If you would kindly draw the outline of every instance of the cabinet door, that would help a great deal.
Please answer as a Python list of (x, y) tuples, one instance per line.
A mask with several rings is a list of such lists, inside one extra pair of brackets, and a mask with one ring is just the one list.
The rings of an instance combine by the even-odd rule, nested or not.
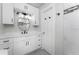
[(2, 6), (2, 23), (5, 24), (13, 24), (14, 20), (13, 19), (13, 4), (11, 3), (12, 4), (8, 3), (3, 3)]
[(29, 44), (31, 51), (35, 51), (33, 50), (37, 49), (41, 47), (41, 43), (40, 38), (39, 38), (35, 36), (34, 36), (30, 38), (29, 41), (30, 43)]
[(28, 43), (28, 38), (22, 37), (18, 38), (15, 38), (14, 41), (14, 55), (20, 55), (27, 54), (29, 51), (29, 47), (27, 41)]
[(39, 25), (39, 9), (28, 4), (26, 4), (25, 7), (27, 6), (28, 12), (33, 15), (33, 17), (31, 21), (32, 24), (35, 25)]

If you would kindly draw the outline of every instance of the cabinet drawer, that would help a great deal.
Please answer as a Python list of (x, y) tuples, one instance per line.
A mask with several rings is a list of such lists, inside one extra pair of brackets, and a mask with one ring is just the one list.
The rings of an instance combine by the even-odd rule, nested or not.
[(8, 55), (13, 55), (13, 47), (11, 45), (10, 47), (7, 45), (0, 45), (0, 50), (4, 50), (2, 49), (7, 50), (8, 50)]
[(9, 47), (13, 46), (13, 41), (8, 39), (3, 39), (1, 40), (0, 41), (0, 49), (2, 49), (6, 47)]
[(9, 46), (6, 44), (2, 45), (0, 45), (0, 49), (8, 49)]
[(9, 42), (9, 40), (3, 40), (5, 39), (1, 40), (0, 41), (0, 45), (4, 44)]

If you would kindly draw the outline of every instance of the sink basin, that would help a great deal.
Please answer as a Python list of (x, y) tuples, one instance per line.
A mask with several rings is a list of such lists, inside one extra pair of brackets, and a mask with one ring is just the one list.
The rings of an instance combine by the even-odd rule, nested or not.
[(8, 55), (8, 50), (0, 50), (0, 55)]

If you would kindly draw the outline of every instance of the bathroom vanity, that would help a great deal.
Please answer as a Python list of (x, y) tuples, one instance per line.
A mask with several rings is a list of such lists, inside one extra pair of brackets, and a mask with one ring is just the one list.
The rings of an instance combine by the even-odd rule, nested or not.
[(14, 55), (19, 55), (22, 54), (20, 55), (26, 54), (35, 50), (39, 48), (40, 48), (40, 42), (41, 44), (40, 37), (35, 35), (30, 37), (24, 37), (26, 36), (22, 37), (14, 38)]
[[(28, 54), (28, 53), (33, 51), (41, 47), (41, 37), (39, 32), (34, 31), (30, 32), (27, 34), (26, 33), (24, 34), (21, 32), (24, 31), (24, 30), (19, 29), (19, 26), (17, 26), (16, 22), (17, 23), (18, 23), (18, 19), (16, 19), (17, 15), (16, 16), (16, 12), (20, 12), (23, 13), (23, 12), (27, 14), (27, 15), (26, 14), (23, 18), (24, 20), (28, 20), (26, 19), (28, 18), (24, 19), (25, 16), (29, 15), (31, 15), (32, 17), (32, 14), (34, 19), (28, 21), (31, 21), (28, 23), (31, 23), (31, 25), (39, 25), (39, 9), (28, 4), (24, 3), (13, 3), (15, 4), (11, 3), (12, 4), (8, 3), (2, 3), (1, 6), (1, 22), (3, 27), (4, 25), (4, 29), (6, 25), (8, 25), (7, 29), (10, 25), (11, 26), (14, 28), (16, 25), (18, 28), (18, 30), (17, 30), (13, 33), (5, 33), (5, 32), (2, 34), (0, 34), (0, 51), (6, 52), (7, 54), (12, 55), (21, 55)], [(19, 32), (19, 33), (16, 32), (20, 31)], [(21, 21), (20, 23), (22, 23)], [(26, 26), (25, 24), (24, 26)]]
[[(3, 36), (0, 37), (0, 50), (5, 50), (3, 51), (7, 50), (6, 53), (7, 51), (9, 55), (22, 55), (27, 54), (37, 49), (41, 48), (41, 35), (40, 37), (39, 33), (32, 33), (34, 34), (29, 35), (31, 34), (25, 34), (21, 35), (15, 34), (18, 36), (14, 36), (13, 34), (9, 36), (9, 33), (7, 36), (7, 34)], [(35, 35), (36, 34), (38, 35)]]

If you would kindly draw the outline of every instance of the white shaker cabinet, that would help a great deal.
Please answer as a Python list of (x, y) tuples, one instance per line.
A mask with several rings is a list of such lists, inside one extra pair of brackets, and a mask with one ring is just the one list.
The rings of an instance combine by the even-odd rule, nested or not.
[(22, 55), (27, 54), (41, 47), (39, 38), (32, 36), (34, 37), (23, 37), (15, 38), (14, 41), (14, 55)]
[(39, 26), (40, 22), (39, 24), (39, 11), (40, 13), (39, 9), (29, 4), (26, 4), (27, 7), (28, 5), (28, 13), (32, 14), (33, 18), (32, 16), (32, 20), (29, 20), (33, 22), (31, 23), (36, 26)]
[(33, 49), (30, 51), (32, 51), (41, 47), (41, 38), (37, 36), (34, 36), (29, 39), (30, 45), (30, 49)]
[(2, 6), (2, 24), (14, 24), (14, 15), (13, 8), (13, 4), (7, 3), (3, 3)]

